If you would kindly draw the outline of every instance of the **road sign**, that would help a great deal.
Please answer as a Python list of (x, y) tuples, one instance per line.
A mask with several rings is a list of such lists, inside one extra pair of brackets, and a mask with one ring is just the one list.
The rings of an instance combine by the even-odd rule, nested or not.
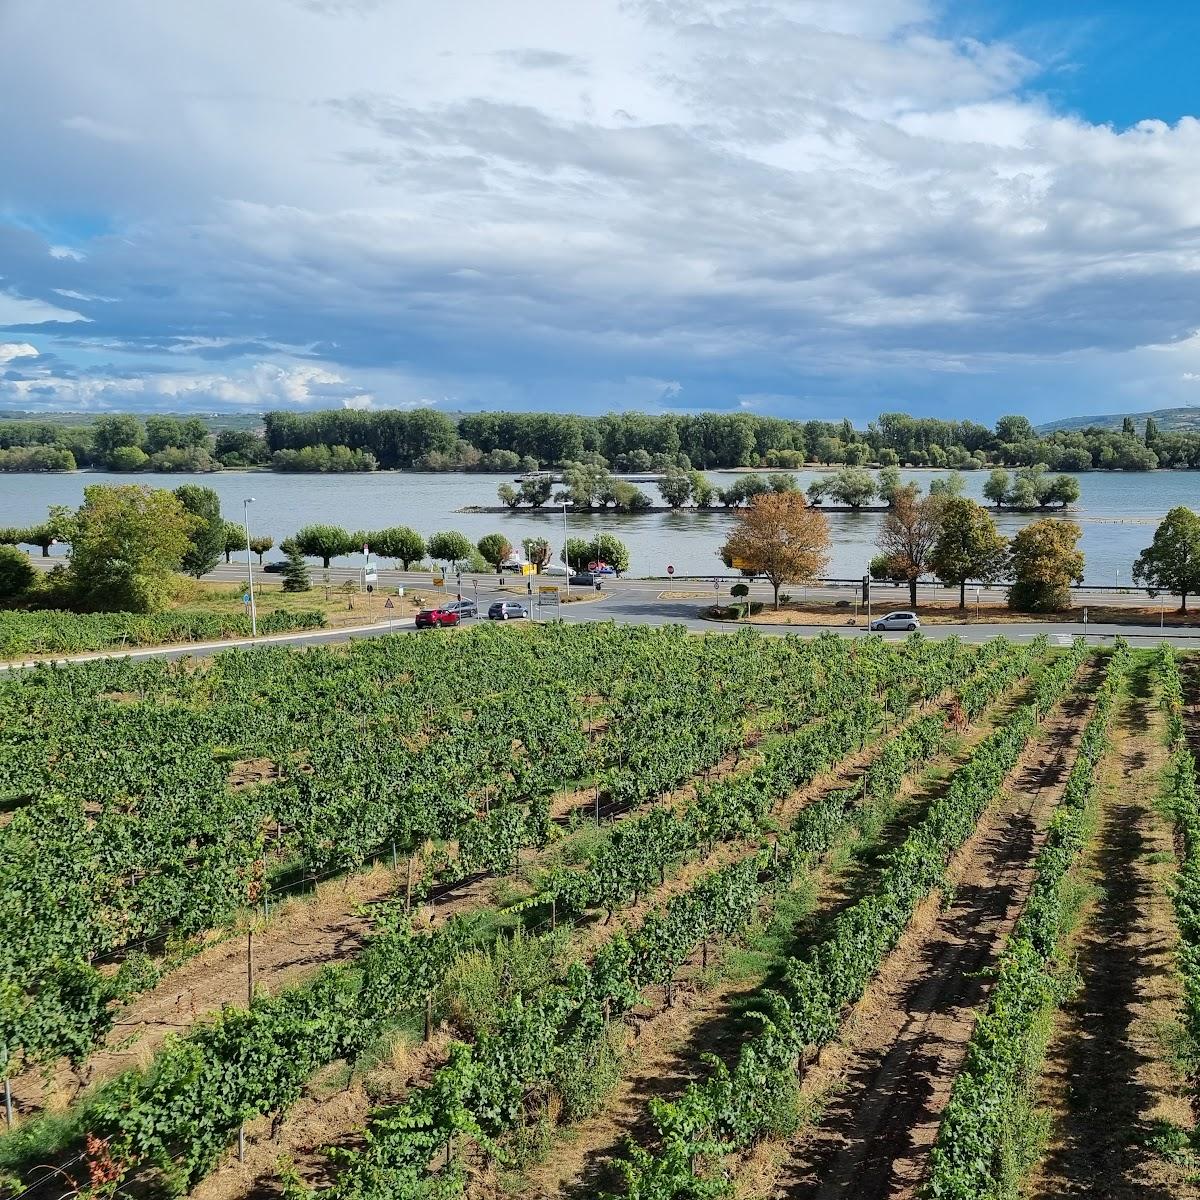
[(374, 589), (373, 585), (367, 584), (366, 590), (369, 594), (373, 593)]
[(743, 570), (750, 569), (750, 564), (745, 559), (737, 558), (733, 558), (731, 564), (734, 569)]
[(445, 586), (445, 582), (444, 578), (433, 577), (432, 582), (433, 586), (437, 588), (442, 588)]
[(394, 609), (395, 606), (391, 597), (387, 597), (385, 601), (384, 608), (387, 609)]
[(673, 576), (675, 569), (672, 564), (668, 564), (666, 569), (668, 576)]
[(558, 587), (554, 585), (541, 585), (538, 589), (539, 593), (546, 594), (556, 594), (560, 591)]
[(242, 598), (242, 602), (245, 604), (249, 604), (251, 599), (249, 593), (243, 593)]
[(364, 575), (365, 581), (369, 584), (371, 584), (378, 581), (378, 574), (373, 571), (369, 571)]

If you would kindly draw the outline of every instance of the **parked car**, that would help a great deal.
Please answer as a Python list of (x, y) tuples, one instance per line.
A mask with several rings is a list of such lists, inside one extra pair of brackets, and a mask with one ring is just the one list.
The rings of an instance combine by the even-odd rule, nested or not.
[(478, 616), (478, 606), (475, 601), (468, 599), (462, 599), (449, 602), (440, 607), (445, 611), (455, 613), (461, 619), (472, 618)]
[(491, 620), (503, 620), (528, 618), (529, 614), (527, 609), (522, 605), (514, 601), (497, 601), (490, 605), (487, 616)]
[(569, 584), (572, 586), (581, 586), (592, 587), (603, 577), (597, 572), (584, 571), (573, 574), (569, 577)]
[(287, 568), (288, 564), (287, 560), (279, 560), (266, 563), (259, 569), (265, 573), (281, 573)]
[(561, 576), (570, 574), (567, 568), (559, 563), (549, 563), (541, 568), (540, 573), (544, 575)]
[(415, 619), (416, 628), (454, 626), (458, 624), (461, 619), (457, 611), (451, 611), (447, 608), (434, 608), (419, 611)]
[(920, 620), (913, 611), (895, 611), (871, 622), (870, 631), (890, 631), (895, 630), (914, 631), (920, 628)]

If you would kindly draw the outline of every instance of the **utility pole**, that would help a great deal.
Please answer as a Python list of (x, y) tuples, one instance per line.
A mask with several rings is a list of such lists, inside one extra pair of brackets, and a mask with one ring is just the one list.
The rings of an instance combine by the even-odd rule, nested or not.
[(249, 504), (255, 502), (254, 498), (244, 498), (243, 502), (244, 510), (244, 527), (246, 535), (247, 564), (248, 572), (248, 589), (251, 619), (252, 623), (252, 637), (257, 638), (256, 605), (254, 590), (252, 559), (252, 553), (250, 545), (250, 534), (248, 522), (248, 512)]

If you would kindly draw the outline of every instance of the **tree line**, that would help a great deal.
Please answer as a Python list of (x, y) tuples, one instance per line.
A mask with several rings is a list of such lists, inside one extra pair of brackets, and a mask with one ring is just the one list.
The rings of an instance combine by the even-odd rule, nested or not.
[(1002, 416), (994, 426), (885, 412), (861, 431), (849, 421), (793, 420), (749, 413), (641, 414), (471, 413), (455, 418), (430, 409), (362, 411), (341, 409), (309, 413), (267, 412), (261, 432), (227, 429), (213, 434), (200, 418), (108, 414), (88, 423), (67, 425), (36, 419), (0, 422), (0, 471), (67, 470), (82, 465), (121, 471), (195, 471), (262, 466), (295, 471), (341, 472), (399, 469), (500, 472), (592, 468), (629, 473), (760, 467), (795, 469), (808, 465), (944, 467), (963, 470), (1044, 465), (1051, 471), (1076, 472), (1100, 469), (1200, 468), (1200, 432), (1161, 432), (1150, 417), (1139, 430), (1129, 418), (1121, 431), (1092, 428), (1039, 435), (1023, 415)]

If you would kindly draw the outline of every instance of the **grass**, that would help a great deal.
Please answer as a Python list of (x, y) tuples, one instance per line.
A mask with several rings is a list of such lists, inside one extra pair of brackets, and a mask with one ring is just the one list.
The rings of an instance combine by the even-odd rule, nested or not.
[[(371, 597), (359, 593), (356, 585), (353, 593), (340, 591), (341, 585), (327, 587), (314, 581), (314, 586), (307, 592), (291, 593), (283, 591), (282, 583), (271, 577), (256, 576), (255, 585), (256, 606), (260, 613), (281, 609), (287, 611), (316, 610), (324, 613), (329, 627), (366, 624), (410, 617), (421, 607), (419, 595), (412, 593), (401, 597), (391, 596), (394, 609), (384, 610), (385, 592), (378, 590)], [(241, 602), (246, 586), (202, 581), (189, 581), (177, 591), (177, 607), (180, 611), (216, 613), (242, 613), (246, 606)]]

